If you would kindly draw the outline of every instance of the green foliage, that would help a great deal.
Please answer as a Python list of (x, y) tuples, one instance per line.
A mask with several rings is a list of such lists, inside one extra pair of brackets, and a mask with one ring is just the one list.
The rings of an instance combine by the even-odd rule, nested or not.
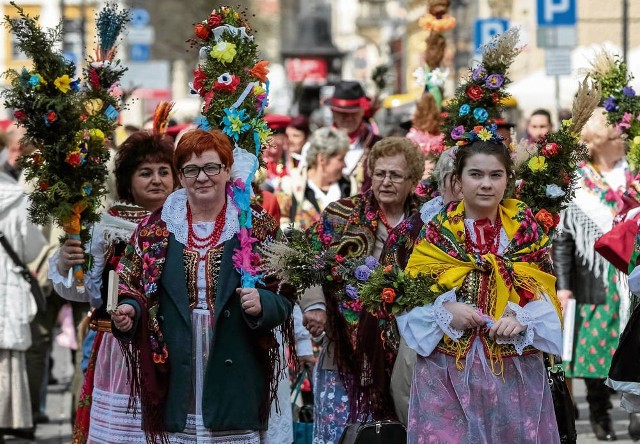
[(587, 147), (579, 141), (578, 135), (570, 132), (571, 122), (564, 122), (558, 132), (549, 133), (545, 141), (537, 144), (535, 153), (528, 161), (521, 163), (516, 174), (519, 179), (516, 186), (515, 196), (526, 203), (532, 210), (534, 215), (543, 209), (550, 213), (556, 220), (553, 226), (557, 224), (557, 214), (573, 199), (577, 180), (575, 173), (576, 169), (587, 159)]
[(238, 12), (229, 7), (222, 7), (213, 10), (207, 19), (195, 25), (194, 32), (197, 37), (190, 39), (191, 46), (200, 48), (200, 63), (194, 73), (193, 87), (204, 100), (202, 113), (210, 127), (224, 131), (234, 143), (253, 154), (264, 144), (268, 142), (271, 133), (262, 117), (263, 111), (267, 104), (267, 62), (260, 59), (259, 51), (246, 16), (246, 11)]
[(372, 272), (368, 280), (358, 285), (358, 293), (364, 310), (377, 314), (391, 314), (396, 315), (404, 311), (408, 311), (416, 307), (431, 304), (442, 294), (448, 290), (437, 284), (435, 279), (428, 275), (422, 273), (413, 277), (407, 274), (397, 265), (379, 266)]

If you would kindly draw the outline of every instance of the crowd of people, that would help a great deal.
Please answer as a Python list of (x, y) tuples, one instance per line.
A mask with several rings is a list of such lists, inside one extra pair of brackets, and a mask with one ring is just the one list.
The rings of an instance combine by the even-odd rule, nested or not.
[[(592, 252), (594, 240), (609, 230), (631, 178), (620, 133), (596, 111), (580, 136), (589, 148), (589, 161), (580, 170), (581, 181), (575, 196), (562, 215), (560, 235), (552, 241), (541, 230), (522, 201), (505, 198), (514, 185), (517, 157), (501, 139), (477, 140), (434, 158), (442, 151), (441, 114), (415, 115), (416, 122), (432, 119), (435, 124), (414, 125), (407, 137), (381, 136), (367, 116), (372, 105), (358, 81), (341, 81), (325, 104), (332, 110), (333, 126), (312, 129), (306, 116), (266, 115), (273, 137), (263, 156), (265, 167), (256, 175), (251, 210), (254, 250), (284, 237), (292, 228), (306, 230), (311, 239), (325, 242), (340, 255), (354, 259), (373, 257), (382, 265), (397, 265), (413, 276), (423, 272), (448, 281), (451, 287), (432, 302), (397, 315), (393, 334), (371, 312), (346, 309), (336, 295), (346, 290), (344, 282), (334, 279), (300, 292), (270, 275), (252, 289), (243, 287), (235, 262), (243, 238), (238, 205), (228, 192), (234, 165), (233, 145), (220, 130), (189, 129), (177, 138), (136, 129), (114, 151), (115, 201), (106, 207), (87, 245), (69, 238), (59, 247), (27, 219), (28, 200), (16, 158), (34, 148), (19, 144), (19, 127), (6, 131), (0, 174), (0, 229), (22, 261), (46, 266), (48, 314), (38, 313), (27, 282), (17, 272), (9, 255), (0, 248), (0, 444), (4, 435), (33, 437), (43, 412), (53, 320), (63, 300), (74, 302), (77, 327), (85, 317), (90, 332), (81, 335), (85, 359), (77, 355), (79, 381), (73, 408), (73, 443), (111, 443), (124, 442), (293, 443), (288, 364), (297, 359), (300, 368), (314, 367), (311, 383), (314, 397), (313, 443), (337, 443), (350, 423), (391, 419), (406, 425), (408, 442), (561, 442), (543, 354), (562, 355), (562, 308), (571, 297), (577, 299), (575, 345), (567, 376), (585, 379), (591, 424), (598, 440), (616, 440), (610, 417), (610, 391), (604, 384), (621, 329), (620, 305), (629, 303), (628, 291), (615, 277), (614, 268)], [(527, 143), (536, 143), (553, 129), (551, 114), (539, 109), (528, 119)], [(73, 266), (83, 265), (89, 251), (94, 259), (81, 294), (73, 284)], [(632, 414), (630, 433), (640, 438), (640, 421)], [(113, 314), (105, 309), (115, 291), (119, 305)], [(499, 267), (518, 263), (509, 278)], [(525, 288), (507, 284), (507, 280), (532, 283)], [(436, 192), (420, 193), (427, 181)], [(114, 270), (119, 280), (115, 289), (110, 284)], [(532, 232), (524, 239), (520, 232), (527, 226)]]

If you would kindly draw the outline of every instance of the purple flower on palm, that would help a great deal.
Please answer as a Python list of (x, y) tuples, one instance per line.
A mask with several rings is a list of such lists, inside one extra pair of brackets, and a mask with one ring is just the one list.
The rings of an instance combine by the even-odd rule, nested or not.
[(464, 126), (460, 125), (452, 129), (451, 133), (450, 134), (452, 139), (455, 140), (461, 140), (462, 136), (465, 132), (465, 130)]
[(623, 88), (623, 95), (627, 97), (635, 97), (636, 94), (634, 89), (631, 87), (628, 86)]
[(373, 256), (369, 256), (365, 258), (365, 262), (364, 262), (367, 267), (372, 270), (376, 268), (379, 264), (378, 260), (374, 257)]
[(493, 74), (489, 76), (488, 76), (486, 80), (485, 85), (490, 89), (497, 89), (501, 87), (504, 81), (504, 77), (502, 75), (498, 74)]
[(615, 98), (612, 96), (610, 96), (604, 100), (604, 107), (607, 112), (617, 111), (618, 107)]
[(356, 299), (358, 297), (357, 288), (354, 286), (350, 284), (347, 284), (345, 287), (346, 294), (352, 299)]
[(361, 281), (365, 281), (368, 280), (369, 276), (371, 275), (371, 271), (370, 268), (365, 265), (361, 265), (356, 268), (354, 273), (357, 280)]
[(487, 72), (485, 68), (481, 65), (478, 65), (472, 72), (472, 79), (477, 81), (478, 80), (482, 80), (486, 78), (487, 76)]

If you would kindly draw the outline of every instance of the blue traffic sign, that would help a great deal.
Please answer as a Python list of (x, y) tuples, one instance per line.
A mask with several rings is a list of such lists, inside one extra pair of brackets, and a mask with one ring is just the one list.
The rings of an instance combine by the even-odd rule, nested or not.
[(537, 22), (538, 26), (574, 26), (577, 22), (577, 0), (537, 0)]
[(129, 45), (131, 57), (131, 61), (145, 61), (149, 60), (150, 56), (150, 45), (144, 44), (133, 44)]
[(142, 8), (133, 8), (131, 11), (131, 23), (132, 27), (143, 27), (148, 25), (150, 21), (150, 16), (147, 10)]
[(474, 38), (475, 50), (478, 51), (483, 46), (490, 42), (493, 37), (508, 30), (509, 26), (509, 22), (507, 19), (497, 18), (489, 18), (485, 19), (476, 19), (474, 23)]

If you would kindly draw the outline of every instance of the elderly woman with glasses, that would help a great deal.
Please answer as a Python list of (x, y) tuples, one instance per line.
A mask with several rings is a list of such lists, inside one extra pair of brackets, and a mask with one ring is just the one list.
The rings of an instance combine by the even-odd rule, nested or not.
[[(384, 347), (376, 318), (360, 309), (358, 298), (346, 289), (351, 296), (341, 297), (341, 282), (327, 281), (320, 287), (314, 287), (303, 294), (301, 303), (304, 313), (304, 323), (314, 337), (323, 336), (323, 346), (314, 380), (314, 443), (337, 442), (347, 424), (357, 420), (396, 418), (389, 392), (389, 382), (394, 354)], [(360, 194), (328, 204), (317, 224), (311, 228), (311, 235), (345, 258), (380, 257), (388, 235), (395, 226), (418, 211), (420, 203), (413, 192), (423, 174), (424, 156), (416, 144), (405, 138), (389, 137), (376, 143), (369, 154), (368, 165), (372, 180), (372, 189)]]
[[(225, 442), (259, 444), (261, 431), (266, 429), (272, 399), (277, 389), (276, 371), (283, 364), (278, 357), (278, 346), (273, 330), (288, 320), (292, 307), (292, 299), (279, 294), (278, 282), (267, 279), (257, 288), (242, 288), (234, 257), (241, 251), (241, 240), (252, 242), (254, 251), (281, 234), (275, 221), (260, 206), (252, 206), (252, 240), (243, 238), (239, 225), (239, 211), (229, 192), (234, 159), (230, 140), (221, 132), (196, 129), (186, 133), (179, 141), (173, 159), (183, 188), (171, 194), (162, 207), (139, 225), (118, 267), (120, 279), (118, 308), (112, 316), (114, 332), (126, 349), (133, 395), (139, 395), (142, 408), (142, 423), (148, 442)], [(290, 339), (291, 324), (286, 323), (285, 338)]]

